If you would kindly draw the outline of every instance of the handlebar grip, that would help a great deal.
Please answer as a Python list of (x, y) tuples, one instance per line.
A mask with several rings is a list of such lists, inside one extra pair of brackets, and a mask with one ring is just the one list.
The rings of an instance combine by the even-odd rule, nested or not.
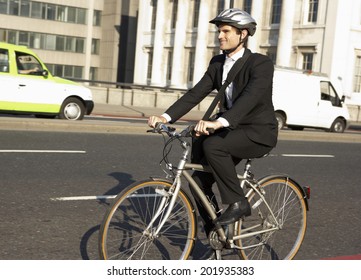
[(213, 128), (207, 128), (206, 130), (211, 134), (213, 134), (215, 131), (215, 129)]

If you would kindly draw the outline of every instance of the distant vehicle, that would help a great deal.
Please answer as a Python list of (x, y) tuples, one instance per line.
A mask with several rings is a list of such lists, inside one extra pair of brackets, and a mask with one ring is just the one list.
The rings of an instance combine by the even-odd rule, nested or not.
[(273, 101), (279, 130), (286, 126), (291, 129), (297, 130), (301, 130), (306, 127), (317, 128), (321, 128), (331, 132), (342, 133), (348, 125), (348, 121), (350, 118), (348, 110), (344, 103), (345, 97), (340, 97), (334, 86), (326, 75), (315, 73), (310, 73), (292, 69), (275, 67), (273, 83)]
[(45, 65), (36, 54), (26, 47), (9, 44), (0, 42), (0, 112), (4, 113), (27, 114), (33, 114), (38, 117), (54, 117), (58, 116), (60, 119), (77, 120), (83, 119), (84, 115), (90, 114), (94, 107), (91, 90), (85, 87), (68, 80), (53, 76), (48, 70)]

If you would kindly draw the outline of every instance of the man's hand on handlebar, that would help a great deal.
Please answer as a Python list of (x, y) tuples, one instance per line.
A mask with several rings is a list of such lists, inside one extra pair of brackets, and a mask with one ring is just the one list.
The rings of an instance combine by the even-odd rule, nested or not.
[(167, 123), (167, 120), (162, 116), (150, 116), (148, 120), (148, 125), (153, 128), (157, 125), (156, 124), (160, 122), (161, 123)]
[(208, 121), (200, 120), (196, 126), (195, 127), (194, 131), (196, 132), (194, 136), (198, 137), (202, 135), (208, 135), (214, 133), (214, 131), (223, 127), (221, 123), (218, 121)]

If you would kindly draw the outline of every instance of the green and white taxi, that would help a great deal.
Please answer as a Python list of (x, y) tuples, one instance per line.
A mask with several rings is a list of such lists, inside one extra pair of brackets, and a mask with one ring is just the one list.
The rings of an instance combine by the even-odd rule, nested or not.
[(54, 117), (58, 116), (60, 119), (77, 120), (83, 119), (84, 115), (88, 115), (92, 112), (94, 105), (90, 89), (68, 80), (53, 76), (48, 70), (45, 65), (35, 53), (26, 47), (0, 42), (0, 112), (4, 113), (27, 114), (33, 114), (38, 117)]

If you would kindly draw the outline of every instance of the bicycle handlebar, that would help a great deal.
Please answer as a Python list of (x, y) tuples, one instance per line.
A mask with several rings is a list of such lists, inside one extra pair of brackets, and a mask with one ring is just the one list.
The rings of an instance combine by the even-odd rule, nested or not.
[[(147, 132), (158, 133), (165, 133), (170, 137), (196, 137), (195, 134), (195, 130), (194, 132), (195, 125), (190, 125), (180, 132), (176, 132), (176, 128), (172, 127), (160, 122), (157, 122), (154, 128), (150, 130), (147, 130)], [(210, 134), (212, 134), (216, 131), (212, 128), (207, 128), (207, 132), (208, 130)]]

